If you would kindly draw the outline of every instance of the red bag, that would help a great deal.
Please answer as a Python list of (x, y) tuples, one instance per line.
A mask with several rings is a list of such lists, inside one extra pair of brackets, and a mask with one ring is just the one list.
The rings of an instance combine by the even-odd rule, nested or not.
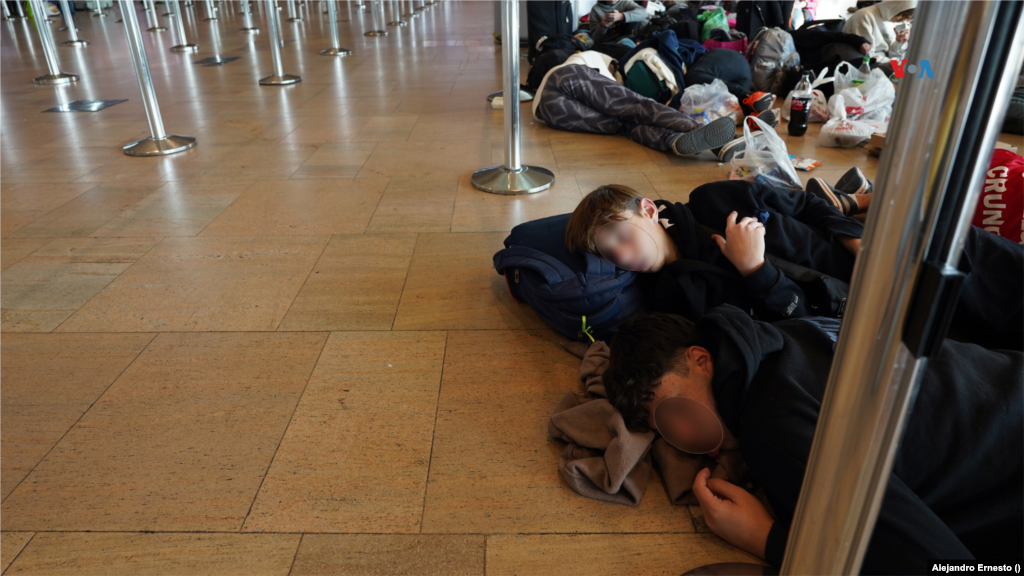
[(708, 50), (719, 48), (734, 50), (739, 52), (745, 54), (748, 46), (748, 39), (745, 37), (738, 40), (728, 41), (729, 42), (710, 39), (704, 41), (703, 46)]
[(1008, 150), (995, 149), (989, 169), (986, 173), (985, 183), (972, 223), (974, 225), (1018, 243), (1024, 244), (1024, 158)]

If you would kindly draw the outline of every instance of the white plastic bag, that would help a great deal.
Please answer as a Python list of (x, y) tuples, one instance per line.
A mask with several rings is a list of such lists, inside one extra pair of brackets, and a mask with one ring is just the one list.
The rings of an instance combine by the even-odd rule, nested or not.
[(823, 146), (834, 147), (852, 148), (869, 139), (876, 129), (870, 123), (853, 120), (847, 118), (845, 102), (842, 94), (836, 94), (830, 101), (830, 109), (831, 119), (821, 128), (818, 138), (818, 144)]
[(803, 188), (790, 159), (785, 143), (770, 126), (758, 118), (749, 116), (758, 127), (761, 133), (752, 133), (747, 122), (744, 122), (744, 131), (745, 149), (734, 156), (731, 163), (730, 179), (760, 180), (772, 186), (799, 190)]
[(704, 123), (725, 117), (730, 117), (736, 120), (740, 115), (741, 110), (738, 98), (729, 92), (724, 82), (719, 79), (714, 79), (710, 84), (696, 84), (686, 87), (680, 100), (680, 110)]
[[(808, 122), (817, 123), (822, 123), (828, 121), (828, 109), (827, 102), (822, 91), (816, 89), (819, 85), (834, 81), (834, 77), (825, 77), (829, 70), (827, 67), (823, 69), (818, 78), (811, 83), (812, 95), (808, 113)], [(793, 95), (794, 91), (790, 91), (785, 100), (782, 109), (782, 120), (789, 121)]]
[(885, 122), (891, 114), (895, 95), (894, 86), (886, 79), (880, 82), (875, 82), (865, 90), (861, 90), (862, 87), (851, 87), (843, 89), (831, 97), (829, 104), (829, 109), (833, 109), (832, 100), (841, 96), (845, 103), (845, 111), (848, 118), (855, 120), (877, 122)]

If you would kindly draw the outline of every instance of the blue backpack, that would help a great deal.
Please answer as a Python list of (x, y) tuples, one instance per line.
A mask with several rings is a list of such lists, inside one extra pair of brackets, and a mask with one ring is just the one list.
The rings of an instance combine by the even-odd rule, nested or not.
[(511, 294), (515, 300), (529, 304), (550, 326), (565, 337), (584, 342), (609, 339), (618, 324), (643, 311), (643, 296), (635, 273), (618, 268), (604, 258), (588, 252), (573, 254), (567, 248), (564, 238), (569, 214), (524, 223), (514, 227), (504, 242), (505, 247), (494, 255), (494, 266), (499, 275), (504, 275)]

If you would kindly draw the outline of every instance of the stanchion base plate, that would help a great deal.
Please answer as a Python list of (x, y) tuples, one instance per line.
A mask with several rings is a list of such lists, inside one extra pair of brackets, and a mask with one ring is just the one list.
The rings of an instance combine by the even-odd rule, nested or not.
[(773, 576), (779, 574), (779, 570), (771, 566), (750, 563), (736, 562), (726, 562), (724, 563), (716, 563), (695, 568), (684, 573), (682, 576)]
[(237, 31), (240, 33), (247, 34), (256, 34), (260, 33), (260, 28), (254, 28), (256, 27), (252, 28), (241, 28)]
[(285, 21), (294, 23), (301, 22), (302, 22), (302, 18), (296, 17), (294, 18), (289, 18)]
[(300, 76), (285, 74), (282, 76), (269, 76), (259, 80), (259, 85), (287, 85), (297, 83), (302, 80)]
[(502, 165), (497, 165), (481, 169), (473, 173), (471, 181), (476, 188), (486, 192), (502, 195), (514, 195), (531, 194), (545, 190), (552, 186), (555, 180), (554, 174), (547, 169), (531, 166), (523, 166), (520, 172), (512, 172)]
[(403, 17), (411, 19), (420, 16), (414, 12), (409, 12), (411, 13), (404, 14)]
[(148, 156), (159, 156), (171, 154), (183, 151), (196, 146), (197, 143), (195, 137), (176, 135), (169, 135), (160, 139), (155, 139), (151, 137), (142, 139), (124, 146), (123, 149), (126, 155), (143, 157)]
[(61, 73), (56, 75), (48, 75), (37, 77), (33, 79), (34, 83), (42, 85), (55, 85), (72, 83), (78, 81), (78, 75), (67, 73)]
[(205, 22), (210, 21), (215, 21), (219, 19), (217, 17), (213, 17), (211, 18), (204, 18), (201, 20)]
[(342, 57), (351, 55), (353, 50), (341, 47), (336, 48), (329, 48), (321, 51), (320, 55), (338, 56)]
[(102, 18), (107, 17), (107, 14), (101, 13), (93, 13), (93, 17), (98, 17)]
[(160, 32), (165, 31), (168, 29), (166, 27), (160, 26), (155, 26), (147, 29), (147, 31), (156, 32)]
[(199, 50), (199, 46), (196, 44), (185, 44), (181, 45), (172, 46), (170, 49), (171, 52), (180, 53), (196, 52)]
[(76, 40), (70, 40), (62, 42), (62, 46), (71, 47), (83, 47), (88, 45), (90, 41), (82, 39)]
[(383, 30), (372, 30), (365, 33), (364, 32), (364, 36), (368, 36), (372, 37), (379, 36), (385, 36), (389, 33), (388, 32)]
[(404, 21), (392, 21), (394, 22), (390, 22), (386, 25), (391, 26), (407, 26), (407, 23)]

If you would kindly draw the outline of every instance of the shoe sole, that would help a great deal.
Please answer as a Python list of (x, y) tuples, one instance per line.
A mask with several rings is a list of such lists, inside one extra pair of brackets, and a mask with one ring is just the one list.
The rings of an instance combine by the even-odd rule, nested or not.
[[(820, 197), (824, 196), (840, 213), (844, 213), (842, 202), (820, 178), (813, 178), (808, 181), (806, 188), (807, 192)], [(811, 190), (813, 184), (815, 190)]]
[(738, 153), (745, 150), (745, 145), (746, 143), (744, 138), (737, 138), (727, 144), (720, 149), (717, 154), (720, 162), (731, 162), (732, 158)]
[(731, 142), (735, 137), (735, 124), (732, 118), (727, 117), (717, 119), (707, 125), (681, 135), (676, 140), (673, 146), (678, 155), (690, 155), (697, 154), (703, 151), (722, 147)]
[(855, 175), (855, 178), (859, 181), (855, 191), (849, 192), (846, 190), (854, 187), (848, 185), (845, 175), (836, 183), (835, 188), (840, 191), (852, 195), (856, 195), (865, 194), (870, 192), (870, 182), (859, 170), (855, 171), (851, 170)]

